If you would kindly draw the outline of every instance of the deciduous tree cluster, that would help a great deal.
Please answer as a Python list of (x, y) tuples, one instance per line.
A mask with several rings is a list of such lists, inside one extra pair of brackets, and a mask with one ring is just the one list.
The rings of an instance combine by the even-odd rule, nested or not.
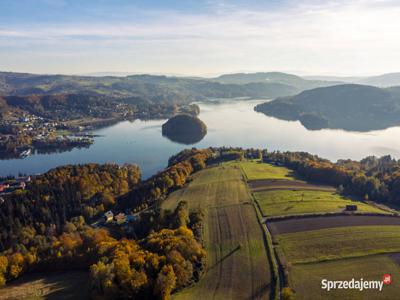
[(117, 206), (122, 209), (132, 209), (136, 211), (142, 210), (150, 206), (160, 203), (171, 192), (184, 186), (194, 172), (198, 171), (206, 167), (207, 161), (214, 156), (214, 152), (210, 149), (199, 150), (195, 149), (185, 150), (170, 158), (169, 165), (166, 169), (143, 182), (120, 200)]
[(384, 202), (400, 203), (400, 162), (393, 159), (389, 156), (385, 156), (380, 158), (372, 157), (368, 157), (360, 161), (344, 160), (340, 160), (336, 163), (333, 163), (328, 160), (322, 159), (317, 156), (302, 152), (266, 152), (263, 157), (264, 161), (276, 163), (284, 165), (294, 170), (306, 179), (322, 183), (334, 185), (340, 188), (344, 193), (358, 196), (361, 198), (377, 201)]
[(74, 217), (83, 215), (87, 221), (110, 208), (114, 205), (117, 197), (126, 193), (139, 183), (140, 177), (140, 172), (138, 167), (134, 165), (121, 166), (109, 164), (104, 165), (92, 164), (84, 165), (71, 165), (57, 168), (34, 178), (27, 186), (25, 190), (19, 190), (3, 197), (5, 201), (0, 204), (0, 251), (17, 244), (22, 231), (27, 230), (36, 234), (44, 234), (50, 229), (59, 234), (67, 221)]
[(91, 277), (92, 295), (94, 299), (149, 299), (153, 298), (168, 299), (173, 290), (179, 289), (189, 284), (193, 279), (194, 270), (199, 266), (206, 254), (202, 247), (195, 239), (192, 231), (184, 226), (177, 229), (165, 229), (151, 234), (141, 241), (125, 240), (106, 242), (99, 245), (99, 261), (91, 267)]

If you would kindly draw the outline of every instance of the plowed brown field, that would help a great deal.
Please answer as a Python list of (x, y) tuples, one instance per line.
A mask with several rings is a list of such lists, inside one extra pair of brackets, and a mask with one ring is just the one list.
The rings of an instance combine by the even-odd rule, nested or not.
[(274, 179), (266, 179), (262, 180), (253, 180), (248, 182), (249, 186), (253, 192), (267, 191), (270, 190), (311, 190), (324, 191), (335, 192), (335, 188), (331, 186), (312, 184), (306, 182), (294, 180)]
[(282, 220), (270, 221), (266, 224), (273, 235), (305, 231), (316, 230), (335, 227), (360, 226), (375, 225), (400, 225), (400, 217), (384, 216), (377, 216), (346, 215), (342, 216), (326, 216), (316, 217), (298, 218)]

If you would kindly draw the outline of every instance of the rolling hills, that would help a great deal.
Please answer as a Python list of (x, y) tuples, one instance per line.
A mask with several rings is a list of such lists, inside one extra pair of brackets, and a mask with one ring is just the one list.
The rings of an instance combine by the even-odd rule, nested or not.
[(156, 75), (132, 75), (123, 77), (111, 76), (80, 76), (58, 75), (42, 75), (22, 73), (0, 72), (0, 95), (19, 95), (42, 94), (69, 93), (104, 95), (115, 97), (138, 97), (147, 99), (153, 102), (160, 102), (164, 101), (178, 103), (189, 102), (206, 98), (230, 98), (237, 97), (266, 98), (293, 95), (303, 90), (321, 86), (333, 85), (333, 82), (323, 81), (307, 80), (297, 76), (283, 73), (264, 73), (225, 75), (211, 79), (196, 77), (172, 77)]
[(335, 85), (341, 83), (341, 81), (331, 80), (320, 80), (306, 79), (299, 76), (280, 72), (259, 72), (257, 73), (245, 73), (225, 74), (215, 78), (212, 80), (219, 82), (227, 84), (237, 84), (260, 83), (269, 83), (273, 82), (291, 86), (296, 88), (299, 90), (303, 90), (310, 89), (318, 87)]

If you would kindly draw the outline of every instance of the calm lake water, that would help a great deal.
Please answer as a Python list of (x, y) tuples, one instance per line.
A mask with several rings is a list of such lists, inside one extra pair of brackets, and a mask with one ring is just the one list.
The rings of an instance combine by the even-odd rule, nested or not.
[(161, 135), (161, 126), (166, 120), (122, 122), (112, 126), (95, 131), (94, 133), (102, 136), (96, 138), (94, 145), (87, 149), (76, 149), (69, 152), (51, 154), (35, 155), (22, 159), (4, 160), (0, 161), (0, 175), (5, 175), (22, 173), (33, 174), (41, 173), (60, 165), (93, 162), (99, 163), (114, 162), (119, 164), (128, 163), (135, 163), (139, 165), (145, 178), (155, 173), (165, 167), (170, 156), (185, 148), (192, 147), (202, 148), (212, 146), (239, 146), (245, 148), (266, 148), (270, 150), (306, 151), (333, 160), (344, 158), (360, 159), (369, 155), (375, 155), (379, 156), (389, 154), (400, 159), (400, 127), (395, 127), (384, 130), (363, 133), (338, 130), (330, 130), (310, 131), (304, 128), (298, 121), (290, 122), (280, 120), (266, 116), (253, 110), (255, 105), (264, 101), (253, 100), (249, 101), (236, 100), (216, 103), (200, 103), (201, 113), (199, 117), (205, 122), (208, 128), (208, 133), (203, 140), (193, 145), (183, 145), (172, 142)]

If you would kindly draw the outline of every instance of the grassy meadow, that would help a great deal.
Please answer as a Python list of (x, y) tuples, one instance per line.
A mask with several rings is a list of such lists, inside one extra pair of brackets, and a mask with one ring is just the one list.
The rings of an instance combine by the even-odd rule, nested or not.
[(325, 229), (282, 234), (276, 236), (280, 249), (287, 260), (291, 263), (305, 263), (352, 257), (364, 256), (374, 254), (400, 252), (400, 226), (353, 226), (349, 227), (338, 227)]
[(239, 167), (234, 165), (222, 165), (220, 166), (206, 169), (196, 173), (193, 177), (193, 181), (187, 186), (172, 193), (162, 204), (162, 209), (168, 209), (173, 210), (181, 200), (186, 200), (187, 201), (191, 209), (198, 208), (204, 208), (222, 205), (237, 204), (241, 202), (250, 201), (249, 193), (248, 193), (246, 185), (242, 177), (241, 171)]
[(316, 213), (339, 212), (343, 211), (348, 204), (356, 204), (358, 207), (358, 211), (363, 212), (385, 213), (385, 212), (373, 206), (360, 202), (351, 200), (336, 193), (321, 191), (297, 190), (270, 190), (272, 191), (258, 192), (254, 193), (255, 198), (261, 208), (263, 215), (267, 217), (273, 216), (292, 215), (312, 213)]
[[(400, 288), (400, 266), (388, 255), (371, 255), (373, 256), (360, 257), (330, 261), (307, 264), (298, 264), (294, 265), (290, 268), (289, 277), (293, 287), (296, 292), (296, 299), (325, 299), (329, 300), (344, 299), (397, 299)], [(328, 291), (321, 289), (321, 279), (336, 280), (350, 280), (353, 278), (358, 281), (361, 277), (365, 280), (381, 280), (384, 274), (391, 274), (395, 279), (390, 286), (384, 286), (382, 292), (374, 290), (365, 290), (361, 292), (356, 290), (334, 290)]]
[(239, 163), (239, 164), (243, 171), (248, 181), (249, 180), (275, 179), (285, 179), (287, 180), (294, 179), (292, 172), (289, 168), (275, 166), (270, 164), (262, 163), (261, 161), (253, 160), (247, 160)]

